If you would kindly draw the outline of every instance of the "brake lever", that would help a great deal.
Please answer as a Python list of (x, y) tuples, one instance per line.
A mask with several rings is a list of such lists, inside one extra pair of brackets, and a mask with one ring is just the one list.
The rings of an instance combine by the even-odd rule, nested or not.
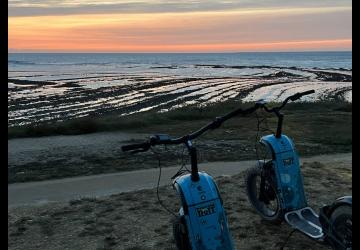
[(179, 171), (175, 174), (175, 175), (171, 177), (171, 180), (173, 180), (177, 177), (183, 174), (185, 172), (189, 172), (186, 170), (181, 170)]
[(180, 173), (178, 172), (170, 178), (172, 180), (176, 178), (176, 177), (180, 175)]

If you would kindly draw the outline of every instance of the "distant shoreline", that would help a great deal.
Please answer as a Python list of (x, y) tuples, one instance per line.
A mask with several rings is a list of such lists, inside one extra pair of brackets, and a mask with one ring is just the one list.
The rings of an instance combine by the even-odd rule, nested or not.
[(212, 51), (206, 52), (116, 52), (118, 51), (110, 52), (75, 52), (71, 51), (67, 52), (36, 51), (13, 51), (7, 53), (11, 54), (239, 54), (244, 53), (242, 54), (251, 53), (333, 53), (331, 52), (337, 53), (341, 53), (345, 52), (348, 53), (352, 53), (352, 50), (310, 50), (298, 51), (294, 51), (288, 50), (290, 51), (242, 51), (226, 52), (228, 51), (220, 52), (210, 52)]

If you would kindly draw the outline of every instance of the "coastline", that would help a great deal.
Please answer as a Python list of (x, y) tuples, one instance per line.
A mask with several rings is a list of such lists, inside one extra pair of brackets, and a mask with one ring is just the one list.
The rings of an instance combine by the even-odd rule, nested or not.
[[(340, 69), (323, 69), (291, 67), (257, 66), (196, 65), (190, 67), (192, 73), (187, 76), (180, 65), (164, 67), (163, 71), (145, 72), (133, 74), (129, 73), (109, 73), (99, 72), (78, 74), (62, 72), (56, 74), (49, 72), (45, 73), (29, 72), (24, 75), (15, 75), (8, 78), (9, 92), (8, 96), (9, 126), (10, 131), (18, 130), (24, 128), (71, 121), (114, 114), (124, 117), (148, 111), (161, 112), (172, 111), (182, 107), (199, 108), (205, 107), (216, 103), (229, 101), (246, 103), (262, 99), (269, 101), (281, 101), (287, 96), (299, 92), (313, 89), (317, 92), (310, 97), (305, 97), (305, 101), (331, 101), (352, 102), (352, 70)], [(202, 72), (198, 76), (195, 72)]]
[[(200, 63), (195, 62), (190, 66), (166, 64), (149, 64), (147, 69), (136, 69), (137, 65), (128, 65), (121, 70), (135, 70), (131, 73), (103, 71), (101, 67), (108, 68), (109, 64), (102, 62), (69, 65), (70, 74), (61, 60), (57, 66), (60, 72), (54, 71), (54, 66), (42, 68), (34, 53), (35, 63), (22, 65), (20, 61), (13, 62), (17, 66), (32, 69), (27, 71), (11, 71), (8, 80), (9, 93), (8, 162), (8, 185), (12, 187), (27, 187), (42, 184), (58, 183), (57, 188), (42, 187), (41, 192), (57, 192), (62, 187), (65, 198), (58, 202), (44, 202), (40, 199), (36, 207), (29, 205), (8, 207), (8, 249), (97, 249), (143, 250), (148, 249), (175, 249), (172, 233), (172, 217), (161, 208), (156, 198), (156, 189), (141, 188), (108, 191), (110, 183), (100, 178), (134, 174), (141, 172), (150, 175), (158, 163), (156, 157), (150, 152), (134, 155), (121, 153), (121, 145), (145, 141), (150, 135), (162, 133), (179, 136), (203, 126), (217, 117), (240, 107), (246, 107), (262, 97), (271, 105), (296, 92), (316, 88), (316, 94), (312, 98), (289, 104), (285, 110), (284, 133), (294, 140), (300, 159), (313, 156), (312, 160), (302, 163), (305, 189), (310, 206), (316, 211), (324, 204), (328, 204), (338, 197), (352, 194), (352, 157), (352, 130), (352, 69), (340, 67), (317, 67), (254, 65), (250, 66)], [(271, 225), (261, 220), (247, 200), (244, 188), (244, 172), (219, 175), (215, 178), (224, 201), (235, 246), (241, 249), (280, 249), (292, 229), (285, 222), (278, 226)], [(254, 147), (257, 137), (275, 130), (276, 118), (260, 113), (261, 118), (267, 117), (267, 123), (257, 136), (257, 119), (255, 115), (235, 118), (193, 142), (198, 150), (199, 165), (234, 164), (246, 160), (250, 163), (257, 159)], [(171, 171), (171, 166), (179, 166), (186, 157), (182, 155), (183, 148), (170, 146), (165, 148), (157, 147), (165, 173)], [(285, 249), (330, 249), (325, 246), (318, 244), (299, 233), (294, 233)], [(160, 197), (172, 211), (177, 212), (179, 200), (170, 185), (160, 186)], [(105, 188), (101, 191), (95, 184), (91, 187), (102, 194), (97, 198), (80, 191), (73, 180), (81, 180), (86, 189), (92, 178), (97, 178)], [(76, 198), (68, 196), (64, 185), (76, 192), (85, 197)], [(85, 71), (73, 72), (82, 67)]]

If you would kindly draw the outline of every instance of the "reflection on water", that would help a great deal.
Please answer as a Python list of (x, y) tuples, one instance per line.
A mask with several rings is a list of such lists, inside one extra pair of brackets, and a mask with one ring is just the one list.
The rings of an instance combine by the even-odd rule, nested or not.
[[(73, 70), (64, 72), (44, 71), (9, 71), (8, 90), (8, 116), (9, 126), (22, 125), (47, 121), (58, 121), (91, 115), (115, 111), (120, 115), (126, 115), (155, 109), (160, 112), (164, 112), (188, 105), (197, 105), (202, 106), (231, 99), (235, 99), (250, 102), (262, 99), (269, 101), (281, 101), (286, 97), (297, 92), (314, 89), (317, 93), (302, 98), (302, 101), (314, 101), (330, 99), (339, 99), (352, 102), (352, 71), (347, 69), (326, 69), (286, 67), (250, 67), (232, 67), (208, 65), (191, 65), (186, 67), (153, 69), (144, 73), (139, 73), (132, 71), (128, 73), (120, 72), (77, 72)], [(193, 74), (189, 74), (189, 70), (193, 70)], [(182, 77), (182, 72), (188, 72)]]
[(256, 101), (262, 99), (268, 102), (272, 101), (281, 102), (287, 97), (296, 93), (306, 91), (312, 89), (316, 90), (314, 94), (308, 95), (301, 98), (301, 101), (308, 102), (313, 102), (317, 101), (330, 99), (334, 99), (339, 91), (347, 90), (345, 91), (348, 93), (343, 96), (343, 99), (349, 102), (353, 101), (347, 95), (352, 92), (352, 84), (347, 82), (346, 83), (338, 82), (295, 82), (291, 83), (286, 83), (279, 85), (266, 86), (255, 90), (245, 97), (242, 101), (249, 102)]

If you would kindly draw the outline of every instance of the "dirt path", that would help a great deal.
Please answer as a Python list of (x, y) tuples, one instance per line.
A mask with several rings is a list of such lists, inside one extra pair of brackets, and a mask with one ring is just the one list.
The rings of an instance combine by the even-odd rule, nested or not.
[[(50, 202), (66, 201), (86, 197), (100, 197), (118, 193), (150, 188), (155, 188), (159, 172), (159, 169), (155, 168), (149, 169), (111, 174), (106, 174), (62, 179), (37, 182), (21, 183), (17, 183), (8, 185), (8, 207), (14, 207), (24, 205), (39, 205)], [(252, 159), (251, 161), (229, 162), (212, 162), (199, 164), (199, 169), (205, 171), (213, 176), (228, 175), (234, 175), (244, 170), (249, 167), (253, 166), (254, 162)], [(329, 163), (336, 164), (336, 163), (352, 165), (352, 153), (346, 153), (344, 154), (324, 155), (302, 158), (300, 162), (319, 162), (323, 164)], [(178, 166), (162, 168), (162, 174), (161, 185), (169, 184), (171, 177), (177, 172)]]

